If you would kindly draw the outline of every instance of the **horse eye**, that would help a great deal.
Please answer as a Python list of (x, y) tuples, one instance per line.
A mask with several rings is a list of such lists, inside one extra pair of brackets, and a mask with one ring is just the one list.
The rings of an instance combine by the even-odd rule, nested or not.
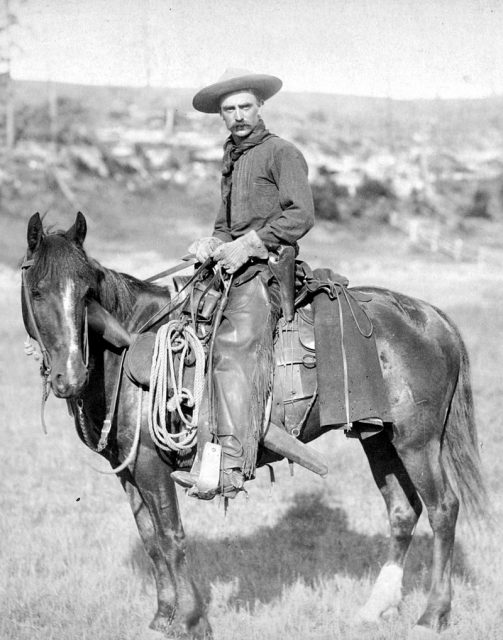
[(39, 299), (43, 296), (38, 288), (33, 288), (30, 290), (31, 296), (34, 299)]

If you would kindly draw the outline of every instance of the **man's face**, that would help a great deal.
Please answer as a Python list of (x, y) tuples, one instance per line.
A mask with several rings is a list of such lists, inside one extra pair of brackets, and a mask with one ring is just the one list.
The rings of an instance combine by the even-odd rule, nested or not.
[(223, 119), (228, 129), (234, 137), (241, 138), (248, 136), (257, 123), (260, 117), (260, 108), (261, 104), (253, 93), (247, 92), (240, 92), (238, 93), (230, 94), (222, 100), (220, 112)]

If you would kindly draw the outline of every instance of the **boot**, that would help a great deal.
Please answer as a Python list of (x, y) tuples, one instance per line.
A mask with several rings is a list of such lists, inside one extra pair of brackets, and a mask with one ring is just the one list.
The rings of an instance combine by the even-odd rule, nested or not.
[(171, 476), (176, 483), (187, 489), (190, 496), (208, 500), (219, 494), (229, 498), (234, 498), (240, 490), (244, 490), (244, 477), (241, 470), (242, 458), (238, 455), (241, 448), (237, 439), (233, 436), (222, 438), (222, 445), (207, 441), (201, 454), (197, 456), (190, 471), (184, 471), (180, 470), (172, 472)]
[(240, 491), (244, 491), (244, 476), (240, 469), (223, 469), (220, 473), (220, 481), (217, 488), (204, 491), (199, 490), (197, 486), (199, 475), (195, 473), (181, 470), (172, 472), (171, 476), (176, 483), (188, 490), (188, 495), (194, 497), (205, 500), (211, 500), (217, 495), (221, 495), (226, 498), (235, 498)]

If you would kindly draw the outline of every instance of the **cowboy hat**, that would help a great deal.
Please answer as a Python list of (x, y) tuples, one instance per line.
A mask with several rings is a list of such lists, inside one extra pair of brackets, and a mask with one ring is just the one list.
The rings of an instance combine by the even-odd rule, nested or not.
[(240, 69), (227, 69), (217, 82), (202, 89), (193, 97), (193, 107), (197, 110), (206, 113), (219, 113), (221, 100), (225, 95), (241, 91), (251, 90), (257, 93), (259, 97), (265, 100), (271, 97), (281, 89), (282, 85), (282, 81), (278, 78), (274, 76), (262, 74), (256, 74), (246, 70)]

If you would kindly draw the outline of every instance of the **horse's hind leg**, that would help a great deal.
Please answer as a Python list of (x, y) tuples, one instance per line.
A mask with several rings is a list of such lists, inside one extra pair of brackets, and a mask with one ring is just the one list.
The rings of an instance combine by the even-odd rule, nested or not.
[(386, 433), (383, 432), (361, 441), (368, 459), (374, 479), (385, 501), (389, 517), (391, 534), (387, 560), (380, 572), (368, 600), (359, 613), (359, 619), (374, 623), (381, 617), (393, 613), (401, 601), (403, 570), (405, 559), (417, 521), (421, 513), (422, 505), (413, 485), (395, 449)]
[(404, 450), (400, 455), (427, 509), (429, 520), (433, 533), (433, 557), (431, 587), (428, 596), (426, 609), (418, 621), (418, 638), (422, 627), (438, 632), (447, 624), (451, 606), (451, 576), (455, 529), (459, 507), (459, 501), (448, 480), (442, 464), (440, 442), (436, 439), (419, 448)]

